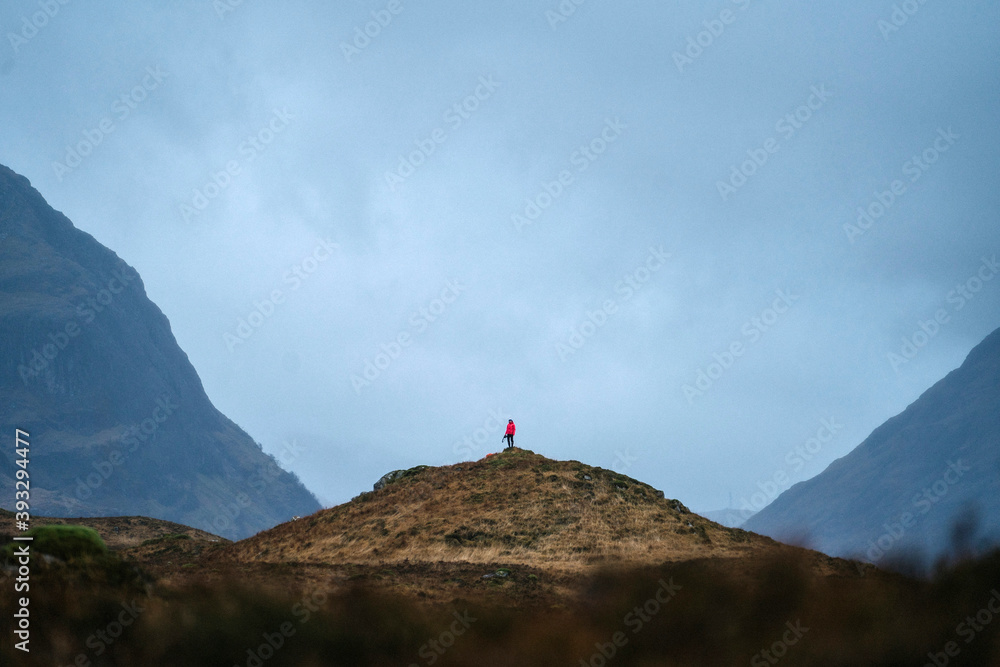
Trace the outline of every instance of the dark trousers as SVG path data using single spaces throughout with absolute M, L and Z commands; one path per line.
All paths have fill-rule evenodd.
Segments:
M 507 447 L 509 448 L 513 447 L 513 434 L 505 434 L 505 438 L 507 442 Z

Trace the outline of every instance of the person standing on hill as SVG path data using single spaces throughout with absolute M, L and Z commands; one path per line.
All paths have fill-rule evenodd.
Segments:
M 515 431 L 515 425 L 512 419 L 509 419 L 506 429 L 505 435 L 503 439 L 507 441 L 507 448 L 513 448 L 513 439 Z

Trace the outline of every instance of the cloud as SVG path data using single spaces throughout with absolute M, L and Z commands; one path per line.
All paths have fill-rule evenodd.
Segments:
M 515 418 L 524 447 L 610 467 L 623 444 L 638 452 L 635 474 L 695 507 L 709 508 L 750 492 L 829 414 L 837 414 L 846 428 L 803 474 L 815 474 L 958 363 L 994 327 L 1000 291 L 990 285 L 898 375 L 885 359 L 1000 243 L 996 214 L 997 131 L 996 7 L 984 1 L 953 8 L 928 4 L 885 40 L 877 22 L 892 16 L 892 3 L 850 8 L 745 1 L 679 8 L 646 1 L 622 6 L 591 0 L 553 27 L 547 15 L 558 3 L 526 2 L 497 6 L 387 2 L 230 4 L 220 13 L 212 2 L 194 0 L 162 7 L 122 6 L 111 12 L 71 2 L 16 51 L 2 44 L 1 161 L 27 176 L 51 203 L 138 269 L 219 407 L 274 452 L 291 432 L 315 439 L 308 456 L 289 464 L 317 494 L 339 503 L 367 487 L 378 469 L 454 459 L 453 443 L 501 408 Z M 691 406 L 681 390 L 773 302 L 775 290 L 791 290 L 802 299 Z M 650 247 L 664 246 L 672 261 L 562 363 L 555 347 L 616 292 L 616 284 L 643 262 Z M 939 127 L 962 135 L 855 244 L 843 232 L 934 140 Z M 285 288 L 287 299 L 245 344 L 227 350 L 225 338 L 271 290 Z M 90 156 L 60 180 L 52 165 L 109 113 L 116 122 Z M 403 331 L 411 344 L 359 395 L 349 380 Z M 327 237 L 340 249 L 293 292 L 283 276 Z M 114 101 L 130 93 L 151 66 L 170 75 L 124 118 L 114 116 Z M 412 319 L 438 297 L 450 280 L 468 289 L 418 333 Z M 771 140 L 778 146 L 725 201 L 717 188 Z M 833 94 L 791 133 L 783 125 L 822 85 Z M 38 4 L 18 1 L 0 10 L 3 32 L 15 30 Z M 626 127 L 592 159 L 576 160 L 616 118 Z M 546 192 L 551 200 L 533 223 L 517 230 L 510 220 Z M 673 57 L 706 30 L 701 53 L 679 72 Z M 416 151 L 420 161 L 394 190 L 385 177 Z M 348 59 L 342 49 L 374 20 L 369 43 Z M 187 220 L 180 209 L 208 189 L 216 195 Z M 281 133 L 269 127 L 277 109 L 291 114 Z M 550 192 L 564 171 L 573 177 L 556 196 Z M 736 18 L 718 29 L 724 9 Z

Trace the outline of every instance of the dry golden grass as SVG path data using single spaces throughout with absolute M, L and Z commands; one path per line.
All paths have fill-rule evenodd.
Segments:
M 139 617 L 94 664 L 183 666 L 212 665 L 371 665 L 428 664 L 485 667 L 514 665 L 593 664 L 613 664 L 678 666 L 774 664 L 762 650 L 782 651 L 781 666 L 921 665 L 955 641 L 963 619 L 984 614 L 1000 579 L 1000 552 L 940 570 L 933 580 L 917 580 L 786 545 L 709 522 L 634 480 L 575 462 L 555 462 L 525 451 L 513 451 L 478 463 L 414 470 L 382 490 L 232 545 L 167 534 L 98 559 L 40 560 L 32 574 L 32 626 L 38 634 L 29 657 L 0 642 L 0 664 L 78 664 L 77 657 L 92 648 L 91 633 L 110 627 L 126 604 L 144 608 Z M 1000 623 L 982 621 L 976 637 L 961 644 L 958 664 L 1000 665 Z M 0 608 L 14 608 L 13 567 L 0 567 Z M 263 642 L 286 623 L 293 629 L 272 652 Z M 11 637 L 15 618 L 0 619 L 0 632 Z M 803 628 L 800 642 L 783 639 L 792 627 Z M 453 622 L 473 617 L 460 635 Z M 669 585 L 672 597 L 661 605 L 660 593 Z M 427 653 L 435 640 L 448 651 Z
M 651 487 L 626 476 L 575 461 L 554 461 L 526 450 L 512 449 L 480 461 L 435 468 L 417 468 L 380 490 L 363 494 L 350 502 L 277 527 L 222 549 L 225 558 L 244 563 L 377 563 L 414 562 L 523 563 L 552 570 L 575 571 L 618 565 L 637 566 L 708 557 L 736 557 L 784 547 L 765 537 L 721 526 L 689 511 L 679 501 L 667 499 Z

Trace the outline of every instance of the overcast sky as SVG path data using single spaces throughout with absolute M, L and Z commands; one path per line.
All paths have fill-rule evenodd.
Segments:
M 392 468 L 453 463 L 500 450 L 503 421 L 516 420 L 516 443 L 545 455 L 624 471 L 701 511 L 715 508 L 814 476 L 952 369 L 1000 322 L 1000 282 L 990 261 L 999 252 L 1000 5 L 994 2 L 838 2 L 533 0 L 493 3 L 394 0 L 106 2 L 11 0 L 0 6 L 0 162 L 29 178 L 50 204 L 138 269 L 151 299 L 163 310 L 216 406 L 259 441 L 328 505 L 347 501 Z

